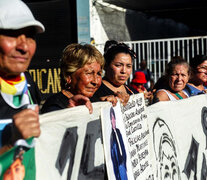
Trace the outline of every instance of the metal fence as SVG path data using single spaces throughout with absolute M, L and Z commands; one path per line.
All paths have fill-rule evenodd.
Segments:
M 193 57 L 198 54 L 207 54 L 207 36 L 201 36 L 197 37 L 191 37 L 177 38 L 165 39 L 151 40 L 139 41 L 135 41 L 123 42 L 125 43 L 134 50 L 137 56 L 134 62 L 133 69 L 133 74 L 139 67 L 139 63 L 144 59 L 148 62 L 148 67 L 152 73 L 154 78 L 155 83 L 156 82 L 158 78 L 162 76 L 165 71 L 166 64 L 170 61 L 171 57 L 176 56 L 181 56 L 187 60 L 189 63 L 189 60 Z M 102 52 L 103 52 L 104 44 L 97 44 L 96 47 Z M 133 75 L 132 74 L 129 80 L 130 82 L 131 80 Z

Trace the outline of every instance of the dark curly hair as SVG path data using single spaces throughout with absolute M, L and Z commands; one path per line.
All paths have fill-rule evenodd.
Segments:
M 118 43 L 117 41 L 113 40 L 108 40 L 110 41 L 106 41 L 104 49 L 104 56 L 106 64 L 105 67 L 108 67 L 111 62 L 115 57 L 118 53 L 122 53 L 129 54 L 131 56 L 132 60 L 137 57 L 136 56 L 136 55 L 134 51 L 128 46 L 124 43 Z
M 191 60 L 190 58 L 190 67 L 194 70 L 196 70 L 198 66 L 204 62 L 206 59 L 207 61 L 207 56 L 205 55 L 198 55 L 194 56 Z

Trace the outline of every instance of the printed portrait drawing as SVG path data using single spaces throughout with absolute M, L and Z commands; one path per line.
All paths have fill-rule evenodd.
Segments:
M 177 154 L 175 146 L 175 142 L 173 138 L 173 136 L 168 126 L 165 122 L 165 121 L 159 118 L 157 118 L 154 124 L 153 129 L 153 138 L 154 150 L 156 158 L 157 163 L 156 176 L 161 180 L 179 180 L 181 179 L 180 174 L 180 172 L 177 159 Z
M 203 129 L 203 131 L 206 137 L 206 150 L 207 148 L 207 107 L 203 107 L 202 109 L 201 116 L 201 122 Z
M 122 136 L 120 131 L 116 126 L 116 118 L 115 113 L 113 107 L 111 107 L 110 112 L 110 117 L 112 128 L 110 139 L 111 157 L 112 162 L 113 166 L 114 173 L 116 180 L 128 180 L 127 175 L 126 160 L 127 160 L 125 148 Z
M 23 155 L 25 151 L 24 152 L 23 147 L 20 147 L 16 149 L 16 153 L 14 154 L 14 158 L 13 162 L 10 166 L 6 171 L 3 176 L 3 180 L 23 180 L 25 176 L 25 170 L 26 172 L 24 165 L 22 163 L 23 159 Z

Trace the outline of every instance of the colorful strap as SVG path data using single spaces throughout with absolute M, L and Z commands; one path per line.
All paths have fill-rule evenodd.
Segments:
M 31 93 L 30 92 L 28 88 L 28 93 L 29 99 L 31 104 L 33 105 L 34 103 L 32 99 Z
M 30 104 L 30 99 L 29 99 L 27 83 L 24 73 L 21 73 L 19 76 L 12 79 L 2 79 L 4 78 L 0 77 L 0 92 L 2 97 L 7 104 L 11 107 L 16 109 L 28 104 Z
M 183 99 L 183 97 L 177 93 L 174 94 L 180 99 Z

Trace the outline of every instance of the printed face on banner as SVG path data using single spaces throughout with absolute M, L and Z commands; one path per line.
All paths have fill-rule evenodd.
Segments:
M 25 169 L 23 165 L 22 164 L 20 159 L 16 159 L 10 167 L 5 173 L 3 179 L 4 180 L 23 180 L 25 175 Z
M 114 130 L 116 127 L 116 120 L 115 113 L 112 107 L 110 110 L 110 116 L 112 127 Z
M 171 145 L 169 141 L 167 141 L 163 143 L 161 153 L 161 159 L 160 164 L 161 166 L 160 171 L 161 179 L 164 180 L 169 179 L 178 180 L 178 173 L 179 169 L 177 163 L 177 161 L 174 150 L 172 148 L 172 143 Z M 167 153 L 167 154 L 164 153 L 168 152 Z
M 177 159 L 177 154 L 173 137 L 169 128 L 167 124 L 162 120 L 158 118 L 155 122 L 154 125 L 153 131 L 154 149 L 156 155 L 157 163 L 157 175 L 159 179 L 164 180 L 171 179 L 176 180 L 180 180 L 180 173 L 178 164 Z

